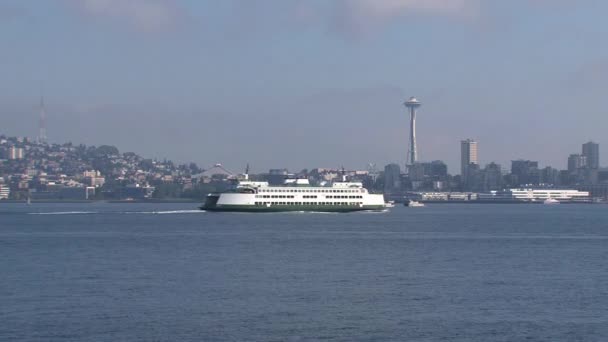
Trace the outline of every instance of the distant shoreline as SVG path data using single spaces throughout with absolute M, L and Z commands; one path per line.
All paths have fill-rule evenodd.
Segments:
M 422 200 L 418 202 L 430 204 L 458 204 L 456 203 L 465 204 L 506 204 L 529 205 L 535 205 L 544 204 L 543 201 L 538 201 L 534 202 L 528 201 L 504 200 L 499 200 L 495 201 L 489 200 L 469 200 L 465 201 L 461 200 L 446 201 L 436 200 L 437 201 L 429 200 Z M 560 201 L 560 204 L 605 204 L 589 201 Z
M 31 200 L 31 204 L 42 203 L 200 203 L 204 200 L 188 199 L 157 199 L 135 200 L 79 200 L 69 199 L 63 200 L 57 199 L 41 200 Z M 25 204 L 28 202 L 25 200 L 0 200 L 0 205 L 6 203 L 20 203 Z
M 143 203 L 147 203 L 151 204 L 156 203 L 176 204 L 181 203 L 201 203 L 205 200 L 187 199 L 156 199 L 134 200 L 62 200 L 54 199 L 52 200 L 32 200 L 30 204 L 49 203 L 71 203 L 75 204 L 94 203 L 121 203 L 126 204 Z M 429 200 L 421 200 L 420 203 L 433 204 L 506 204 L 529 205 L 534 205 L 543 204 L 543 202 L 515 201 L 488 201 L 470 200 L 466 201 L 458 200 L 451 201 Z M 18 204 L 16 203 L 26 204 L 27 200 L 0 200 L 0 205 L 5 204 Z M 578 202 L 564 201 L 560 204 L 608 204 L 604 202 Z M 403 204 L 400 202 L 396 203 L 397 204 Z

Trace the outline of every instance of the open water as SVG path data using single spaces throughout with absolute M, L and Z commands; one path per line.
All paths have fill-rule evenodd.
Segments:
M 468 341 L 608 341 L 608 205 L 489 205 L 441 204 L 418 208 L 397 207 L 385 213 L 321 214 L 305 213 L 240 214 L 198 212 L 195 204 L 0 204 L 0 341 Z

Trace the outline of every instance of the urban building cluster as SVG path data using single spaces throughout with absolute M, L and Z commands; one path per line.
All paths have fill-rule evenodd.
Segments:
M 455 199 L 485 198 L 477 194 L 493 194 L 511 189 L 570 189 L 587 192 L 593 197 L 608 199 L 608 168 L 601 168 L 599 161 L 599 144 L 592 142 L 584 143 L 580 154 L 573 154 L 568 157 L 568 169 L 560 170 L 550 166 L 540 167 L 538 161 L 525 160 L 521 159 L 511 161 L 510 168 L 504 168 L 493 161 L 481 167 L 478 155 L 478 141 L 467 139 L 460 142 L 460 150 L 461 162 L 459 175 L 449 175 L 447 165 L 441 161 L 425 162 L 416 161 L 412 164 L 408 164 L 404 170 L 397 164 L 386 165 L 380 178 L 384 184 L 384 193 L 390 198 L 395 199 L 415 193 L 424 193 L 438 200 L 447 199 L 450 194 Z
M 413 97 L 404 103 L 410 114 L 409 150 L 407 156 L 406 168 L 402 171 L 398 164 L 390 164 L 385 167 L 381 178 L 384 184 L 384 193 L 388 198 L 397 200 L 409 195 L 424 199 L 445 200 L 496 199 L 502 197 L 520 200 L 518 189 L 526 192 L 526 196 L 530 196 L 540 199 L 553 194 L 546 189 L 569 189 L 576 192 L 568 193 L 570 198 L 587 197 L 608 198 L 608 168 L 600 168 L 599 144 L 591 141 L 583 144 L 580 153 L 571 154 L 567 159 L 568 169 L 560 170 L 550 166 L 540 167 L 538 161 L 524 160 L 512 160 L 509 170 L 494 162 L 482 166 L 479 161 L 478 141 L 468 139 L 460 141 L 460 174 L 452 176 L 448 173 L 446 164 L 441 161 L 423 162 L 418 160 L 416 137 L 416 113 L 421 103 Z M 555 195 L 563 197 L 563 191 Z
M 202 177 L 195 177 L 203 171 L 196 164 L 176 165 L 170 161 L 162 161 L 144 158 L 132 152 L 120 153 L 116 147 L 104 145 L 99 147 L 71 144 L 49 144 L 43 141 L 33 141 L 27 138 L 9 137 L 0 135 L 0 199 L 27 200 L 71 200 L 104 199 L 114 200 L 177 197 L 181 197 L 193 191 L 198 182 L 211 181 Z
M 178 165 L 166 160 L 162 161 L 144 158 L 132 152 L 120 153 L 116 147 L 107 145 L 97 146 L 75 145 L 71 143 L 61 144 L 50 144 L 39 138 L 35 141 L 25 138 L 0 136 L 0 199 L 15 200 L 128 200 L 203 199 L 208 193 L 229 190 L 236 181 L 243 178 L 244 174 L 230 172 L 219 163 L 205 170 L 193 163 Z M 349 171 L 336 168 L 319 168 L 292 173 L 285 169 L 272 169 L 265 173 L 247 175 L 250 179 L 267 181 L 274 185 L 283 184 L 288 178 L 306 178 L 316 185 L 329 184 L 345 176 L 353 180 L 358 180 L 381 193 L 382 187 L 379 178 L 380 174 L 372 164 L 368 170 Z

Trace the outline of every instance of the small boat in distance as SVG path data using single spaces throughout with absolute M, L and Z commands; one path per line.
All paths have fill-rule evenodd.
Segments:
M 393 208 L 395 206 L 395 202 L 393 201 L 389 201 L 387 202 L 386 202 L 384 206 L 386 207 L 384 208 Z
M 548 205 L 552 205 L 559 204 L 561 203 L 557 200 L 550 197 L 546 199 L 543 203 L 543 204 Z
M 410 207 L 423 207 L 426 206 L 422 203 L 417 201 L 411 200 L 404 202 L 404 204 L 405 206 Z

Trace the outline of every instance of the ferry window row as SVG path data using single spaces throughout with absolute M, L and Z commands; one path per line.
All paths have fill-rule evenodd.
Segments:
M 290 198 L 292 199 L 296 196 L 292 195 L 257 195 L 254 197 L 259 198 Z
M 343 195 L 339 196 L 326 195 L 325 197 L 328 199 L 361 199 L 364 197 L 360 195 L 344 196 Z M 292 199 L 296 197 L 293 195 L 257 195 L 254 197 L 259 198 L 285 198 Z M 302 198 L 305 199 L 315 199 L 319 197 L 316 195 L 303 195 Z
M 335 189 L 326 189 L 328 190 L 322 189 L 259 189 L 259 192 L 302 192 L 311 193 L 309 192 L 318 193 L 353 193 L 360 192 L 360 190 L 355 190 L 349 189 L 345 190 Z
M 331 205 L 352 206 L 361 205 L 364 203 L 360 202 L 255 202 L 256 207 L 257 206 L 264 206 L 269 204 L 272 205 L 301 205 L 305 206 L 316 205 Z

